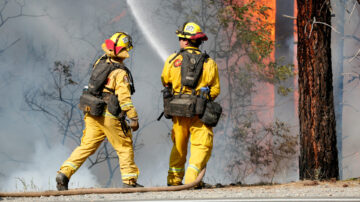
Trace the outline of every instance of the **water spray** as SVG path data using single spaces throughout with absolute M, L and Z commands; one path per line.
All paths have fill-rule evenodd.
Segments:
M 139 27 L 141 31 L 145 36 L 147 40 L 160 57 L 165 63 L 166 58 L 170 55 L 163 46 L 162 44 L 153 32 L 152 32 L 150 26 L 149 28 L 150 23 L 145 22 L 144 16 L 142 14 L 141 16 L 141 11 L 137 8 L 141 7 L 136 3 L 138 1 L 132 0 L 128 0 L 126 1 L 129 6 L 131 12 L 136 21 L 136 22 Z

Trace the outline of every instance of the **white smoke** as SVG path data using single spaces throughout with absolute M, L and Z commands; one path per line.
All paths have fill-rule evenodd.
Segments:
M 8 41 L 12 42 L 19 39 L 15 45 L 0 53 L 1 62 L 0 75 L 0 92 L 2 96 L 0 111 L 0 159 L 1 163 L 0 170 L 0 190 L 10 191 L 41 190 L 55 189 L 55 176 L 61 165 L 69 156 L 74 145 L 68 144 L 64 146 L 60 145 L 61 134 L 55 124 L 41 114 L 29 110 L 24 103 L 24 92 L 48 86 L 52 78 L 49 78 L 48 70 L 53 67 L 54 61 L 59 61 L 74 59 L 79 69 L 74 71 L 87 71 L 94 54 L 94 49 L 90 47 L 88 42 L 101 44 L 98 32 L 93 32 L 93 25 L 98 16 L 92 14 L 103 4 L 97 1 L 87 4 L 76 2 L 69 4 L 65 2 L 43 1 L 27 1 L 22 13 L 27 14 L 39 15 L 39 17 L 23 16 L 9 20 L 0 30 L 0 50 L 5 47 Z M 98 182 L 94 174 L 89 171 L 85 163 L 70 181 L 70 188 L 97 186 Z M 4 17 L 15 15 L 19 12 L 19 8 L 15 1 L 10 1 L 3 13 Z M 99 11 L 99 15 L 109 12 L 110 6 Z M 79 7 L 87 11 L 79 13 Z
M 359 177 L 360 162 L 360 151 L 359 146 L 360 139 L 358 133 L 360 128 L 359 119 L 359 115 L 360 109 L 359 104 L 360 100 L 359 87 L 359 80 L 358 76 L 360 64 L 359 56 L 355 59 L 351 61 L 351 59 L 356 53 L 359 50 L 360 44 L 359 40 L 354 39 L 359 36 L 360 10 L 360 5 L 354 0 L 349 1 L 331 1 L 333 14 L 335 14 L 332 18 L 332 27 L 335 29 L 340 31 L 340 33 L 333 31 L 331 44 L 332 52 L 333 83 L 334 91 L 334 105 L 335 103 L 337 125 L 339 156 L 340 167 L 342 169 L 341 175 L 342 179 L 346 179 L 355 177 Z
M 5 191 L 31 191 L 52 190 L 56 190 L 56 184 L 55 180 L 56 172 L 59 168 L 62 163 L 63 159 L 65 159 L 70 155 L 71 151 L 66 147 L 59 144 L 55 145 L 49 149 L 44 144 L 37 143 L 35 147 L 36 149 L 35 153 L 31 156 L 26 165 L 14 168 L 3 184 L 8 185 L 1 188 Z M 84 164 L 73 176 L 69 184 L 69 188 L 97 187 L 97 180 L 95 176 L 86 167 Z
M 58 133 L 57 128 L 50 124 L 48 120 L 24 110 L 21 105 L 23 88 L 36 88 L 38 84 L 46 86 L 46 82 L 42 78 L 49 66 L 56 60 L 76 59 L 79 68 L 86 69 L 96 53 L 104 39 L 103 34 L 111 35 L 114 31 L 126 31 L 130 33 L 127 28 L 131 27 L 129 18 L 121 20 L 123 26 L 109 24 L 103 25 L 122 11 L 117 0 L 109 1 L 105 4 L 101 1 L 74 1 L 70 3 L 66 1 L 56 1 L 38 0 L 36 1 L 26 1 L 27 5 L 38 11 L 42 9 L 48 9 L 49 16 L 38 18 L 26 18 L 14 19 L 0 30 L 0 49 L 8 41 L 20 40 L 18 44 L 0 55 L 1 67 L 0 91 L 2 98 L 0 109 L 0 172 L 1 190 L 12 191 L 55 189 L 55 176 L 61 165 L 68 157 L 72 149 L 59 145 Z M 175 31 L 177 25 L 166 25 L 163 19 L 155 19 L 153 14 L 159 1 L 133 0 L 126 0 L 139 28 L 149 44 L 139 44 L 130 53 L 134 53 L 132 65 L 136 88 L 136 92 L 133 100 L 139 114 L 140 126 L 146 126 L 139 137 L 138 143 L 143 144 L 135 153 L 135 159 L 140 171 L 139 183 L 149 186 L 166 184 L 166 179 L 171 143 L 168 134 L 171 124 L 168 120 L 159 122 L 154 121 L 162 110 L 160 94 L 161 85 L 160 78 L 163 62 L 170 53 L 178 49 Z M 358 142 L 356 130 L 358 112 L 344 111 L 350 115 L 343 119 L 352 121 L 344 125 L 344 136 L 349 137 L 344 143 L 344 148 L 348 148 L 348 152 L 343 154 L 354 154 L 346 159 L 347 171 L 346 177 L 357 176 L 359 154 L 356 146 Z M 83 165 L 70 181 L 70 188 L 97 186 L 97 183 L 104 185 L 101 178 L 104 174 L 104 168 L 98 167 L 92 169 L 98 179 Z M 213 151 L 213 155 L 208 165 L 208 175 L 210 182 L 220 182 L 227 183 L 221 177 L 222 173 L 218 172 L 216 158 L 222 158 L 225 154 L 220 151 Z M 346 101 L 357 107 L 359 100 L 348 96 Z M 26 13 L 33 13 L 32 10 L 25 9 Z M 98 25 L 107 30 L 98 30 Z M 359 16 L 356 9 L 353 16 Z M 134 137 L 140 134 L 136 131 Z M 351 26 L 355 28 L 352 22 Z

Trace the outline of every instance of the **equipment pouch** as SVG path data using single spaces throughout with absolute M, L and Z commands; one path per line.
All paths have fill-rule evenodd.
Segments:
M 164 115 L 166 119 L 170 119 L 173 117 L 170 114 L 170 108 L 169 104 L 172 99 L 173 99 L 173 95 L 171 91 L 171 87 L 165 87 L 161 92 L 163 93 L 163 97 L 164 111 Z
M 103 100 L 97 97 L 92 95 L 89 93 L 83 93 L 80 98 L 79 108 L 86 113 L 87 112 L 94 116 L 100 116 L 103 114 L 105 103 Z
M 109 96 L 107 104 L 108 108 L 108 111 L 113 115 L 117 117 L 120 114 L 121 110 L 117 96 L 118 95 L 111 94 L 107 95 Z
M 212 101 L 208 101 L 206 104 L 205 110 L 203 115 L 200 120 L 206 125 L 211 127 L 215 127 L 217 124 L 220 118 L 222 112 L 222 108 L 220 104 L 216 102 Z
M 197 99 L 197 97 L 196 96 L 183 94 L 184 95 L 178 95 L 174 96 L 174 100 L 173 98 L 169 103 L 168 115 L 174 116 L 185 117 L 192 117 L 196 114 L 195 107 Z
M 164 115 L 166 119 L 171 119 L 172 117 L 170 107 L 170 103 L 172 99 L 173 98 L 164 98 L 163 103 L 164 101 Z
M 198 96 L 196 100 L 196 109 L 195 107 L 196 115 L 200 116 L 198 117 L 201 118 L 204 112 L 206 104 L 206 98 L 199 96 Z

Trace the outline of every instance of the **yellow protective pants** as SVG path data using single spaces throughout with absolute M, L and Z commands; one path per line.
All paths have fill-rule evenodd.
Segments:
M 173 124 L 172 135 L 173 147 L 170 156 L 169 168 L 167 180 L 168 185 L 180 185 L 184 176 L 185 171 L 185 167 L 187 152 L 187 148 L 189 137 L 191 146 L 190 149 L 190 155 L 189 164 L 185 176 L 185 184 L 191 183 L 195 180 L 199 173 L 206 165 L 211 155 L 213 144 L 213 133 L 212 128 L 207 126 L 196 116 L 191 118 L 181 117 L 173 117 Z
M 59 172 L 65 174 L 69 179 L 83 163 L 87 158 L 95 152 L 105 138 L 107 138 L 117 153 L 119 159 L 120 171 L 122 175 L 122 181 L 127 184 L 131 184 L 133 182 L 137 180 L 139 172 L 138 168 L 134 161 L 134 154 L 132 142 L 132 135 L 130 129 L 126 135 L 122 132 L 120 121 L 114 117 L 108 116 L 102 116 L 96 117 L 89 114 L 86 114 L 84 119 L 85 123 L 85 127 L 81 141 L 81 143 L 72 153 L 69 158 L 65 161 L 61 167 Z

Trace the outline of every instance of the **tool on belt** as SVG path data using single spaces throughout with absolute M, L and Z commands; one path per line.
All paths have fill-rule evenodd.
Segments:
M 135 91 L 134 83 L 131 72 L 127 67 L 122 64 L 118 63 L 109 63 L 105 60 L 109 57 L 105 55 L 100 58 L 98 63 L 94 67 L 90 77 L 88 87 L 84 88 L 83 93 L 80 98 L 79 108 L 85 112 L 83 113 L 89 113 L 94 116 L 102 116 L 106 105 L 109 112 L 114 116 L 118 118 L 121 124 L 122 129 L 125 135 L 126 135 L 129 129 L 125 119 L 126 115 L 121 109 L 119 103 L 118 98 L 113 89 L 106 88 L 105 85 L 108 75 L 113 71 L 117 69 L 123 69 L 129 75 L 130 91 L 132 95 Z M 103 90 L 105 88 L 111 92 L 108 93 L 104 93 Z
M 164 109 L 163 113 L 159 116 L 158 120 L 160 120 L 163 115 L 168 118 L 175 116 L 184 117 L 192 117 L 198 115 L 201 120 L 208 126 L 216 126 L 221 115 L 222 111 L 221 105 L 211 100 L 210 91 L 209 87 L 201 87 L 199 96 L 197 95 L 195 89 L 198 83 L 198 81 L 202 73 L 203 65 L 206 60 L 209 56 L 205 53 L 197 54 L 193 51 L 191 53 L 182 49 L 170 61 L 170 62 L 176 57 L 180 54 L 183 58 L 181 65 L 181 86 L 179 94 L 173 95 L 172 89 L 167 86 L 162 90 L 164 102 Z M 185 86 L 193 90 L 191 94 L 183 94 L 182 91 L 184 86 Z

